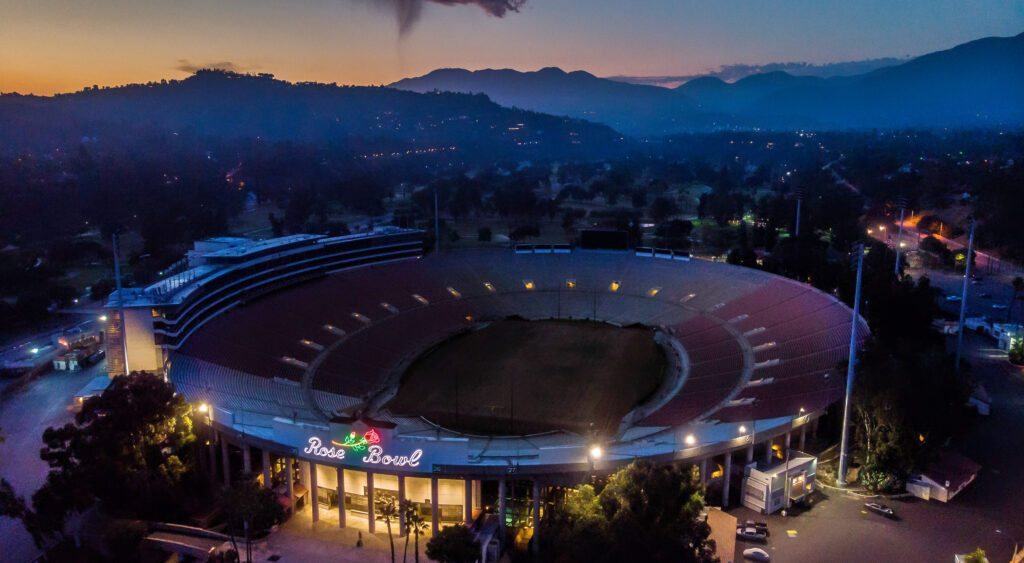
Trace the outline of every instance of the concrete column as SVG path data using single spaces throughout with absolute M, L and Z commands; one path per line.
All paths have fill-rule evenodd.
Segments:
M 807 424 L 802 425 L 800 430 L 799 447 L 799 451 L 805 451 L 806 447 L 806 436 Z
M 300 472 L 300 481 L 304 487 L 308 490 L 310 489 L 310 463 L 301 459 L 299 462 Z
M 403 509 L 403 505 L 407 498 L 406 495 L 406 487 L 405 476 L 400 474 L 398 477 L 398 483 L 399 513 L 398 517 L 399 527 L 399 536 L 405 535 L 406 521 L 405 511 Z
M 708 481 L 707 475 L 708 467 L 708 458 L 705 457 L 700 460 L 699 465 L 700 482 L 702 485 L 706 485 Z
M 227 440 L 221 435 L 221 450 L 223 471 L 224 475 L 223 474 L 224 485 L 230 487 L 230 465 L 229 446 Z
M 818 430 L 820 419 L 820 418 L 814 418 L 811 424 L 811 437 L 816 439 Z
M 431 477 L 431 522 L 432 534 L 436 534 L 440 531 L 439 524 L 439 513 L 438 500 L 439 496 L 438 491 L 438 477 Z
M 467 478 L 464 482 L 464 508 L 465 522 L 467 526 L 471 526 L 473 523 L 473 481 Z
M 207 452 L 209 476 L 211 484 L 215 486 L 217 479 L 217 453 L 216 442 L 220 435 L 214 431 L 211 434 L 210 440 L 206 448 Z
M 252 474 L 251 450 L 249 446 L 244 443 L 241 447 L 243 458 L 243 470 L 246 475 Z
M 340 467 L 336 468 L 337 480 L 337 488 L 339 507 L 339 528 L 346 528 L 345 486 L 344 470 Z
M 482 480 L 473 480 L 473 506 L 474 510 L 478 509 L 482 509 Z
M 773 440 L 769 440 L 765 442 L 766 448 L 765 460 L 766 464 L 770 464 L 772 461 L 772 453 Z
M 498 514 L 499 520 L 499 528 L 504 535 L 506 519 L 506 509 L 507 505 L 506 500 L 506 479 L 502 477 L 499 481 L 499 510 Z M 504 536 L 502 535 L 502 541 L 504 541 Z
M 532 551 L 535 553 L 539 553 L 539 544 L 537 534 L 540 524 L 541 519 L 540 504 L 541 488 L 538 480 L 533 480 L 532 503 L 533 529 L 533 538 L 531 544 Z
M 264 448 L 261 452 L 262 460 L 261 458 L 262 466 L 262 470 L 264 482 L 264 488 L 271 488 L 273 479 L 271 461 L 269 452 L 270 451 Z
M 746 454 L 746 464 L 748 465 L 753 462 L 754 456 L 754 448 L 753 443 L 747 447 Z
M 731 476 L 731 468 L 732 452 L 725 453 L 723 479 L 722 509 L 727 508 L 729 504 L 729 500 Z
M 368 511 L 368 529 L 370 534 L 375 533 L 375 519 L 374 486 L 373 473 L 368 471 L 367 472 L 367 477 Z
M 319 516 L 318 489 L 317 468 L 315 463 L 309 461 L 309 484 L 308 484 L 312 514 L 312 521 L 314 525 L 319 521 Z
M 294 484 L 295 481 L 294 476 L 293 459 L 289 457 L 285 458 L 286 464 L 286 475 L 288 490 L 288 496 L 289 496 L 292 513 L 294 515 L 296 511 L 296 502 Z
M 786 452 L 790 449 L 791 445 L 791 432 L 787 432 L 785 436 L 785 449 L 783 452 L 784 457 Z

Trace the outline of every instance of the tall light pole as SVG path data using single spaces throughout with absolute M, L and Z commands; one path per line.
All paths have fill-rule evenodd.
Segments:
M 855 296 L 852 321 L 845 397 L 839 466 L 837 481 L 840 486 L 847 486 L 846 477 L 848 462 L 848 440 L 851 396 L 854 379 L 857 349 L 857 332 L 860 306 L 864 248 L 863 244 L 857 244 L 856 249 L 858 256 Z
M 960 364 L 967 302 L 969 281 L 971 266 L 971 257 L 973 253 L 973 244 L 975 228 L 975 221 L 972 216 L 968 251 L 965 259 L 966 263 L 964 272 L 961 303 L 958 331 L 958 337 L 955 361 L 955 367 L 959 370 Z
M 438 210 L 438 194 L 436 184 L 435 186 L 434 195 L 435 233 L 435 253 L 439 253 L 440 247 L 439 217 Z
M 795 233 L 795 237 L 800 237 L 801 213 L 801 207 L 802 201 L 804 194 L 802 188 L 796 190 L 797 204 L 796 212 Z
M 116 288 L 118 296 L 119 318 L 120 322 L 121 342 L 123 350 L 124 371 L 124 375 L 130 375 L 129 364 L 129 358 L 127 346 L 127 337 L 123 289 L 121 281 L 119 254 L 118 236 L 116 232 L 112 236 L 112 240 L 115 265 L 115 276 Z
M 900 218 L 897 243 L 896 246 L 896 256 L 894 273 L 898 278 L 900 271 L 901 250 L 904 216 L 906 204 L 906 198 L 901 196 L 897 202 L 900 209 Z

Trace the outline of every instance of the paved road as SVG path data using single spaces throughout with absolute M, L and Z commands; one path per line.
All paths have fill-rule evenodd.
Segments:
M 106 373 L 106 362 L 101 362 L 87 369 L 76 372 L 50 372 L 35 379 L 0 404 L 0 427 L 6 440 L 0 447 L 0 476 L 10 482 L 18 494 L 29 500 L 32 494 L 45 480 L 48 467 L 39 457 L 42 433 L 48 427 L 62 425 L 73 420 L 73 413 L 69 410 L 74 394 L 93 378 Z M 0 517 L 0 544 L 3 548 L 2 560 L 17 563 L 31 560 L 39 554 L 20 521 Z
M 992 562 L 1009 561 L 1016 540 L 1024 544 L 1024 443 L 1024 371 L 1010 365 L 1002 354 L 992 348 L 991 341 L 974 334 L 967 334 L 967 358 L 972 362 L 976 376 L 986 385 L 994 400 L 991 417 L 976 419 L 963 435 L 954 440 L 953 447 L 983 465 L 978 479 L 950 503 L 926 502 L 917 499 L 884 501 L 895 509 L 899 518 L 891 520 L 862 510 L 864 500 L 826 490 L 814 499 L 810 508 L 784 518 L 776 515 L 767 518 L 772 534 L 766 546 L 774 561 L 914 562 L 921 561 L 952 561 L 953 554 L 968 552 L 977 547 L 985 548 Z M 741 520 L 765 518 L 743 507 L 729 511 Z M 737 542 L 737 554 L 752 544 Z M 795 537 L 789 537 L 788 530 L 796 532 Z

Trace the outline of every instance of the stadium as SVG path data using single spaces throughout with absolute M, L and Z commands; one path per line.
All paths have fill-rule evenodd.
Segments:
M 849 349 L 852 311 L 833 297 L 798 282 L 761 271 L 687 257 L 660 250 L 596 251 L 554 245 L 423 254 L 423 232 L 391 228 L 342 237 L 299 235 L 258 242 L 228 238 L 199 242 L 177 271 L 149 288 L 122 290 L 111 298 L 107 340 L 111 370 L 163 372 L 195 407 L 212 432 L 204 455 L 212 478 L 228 481 L 239 472 L 251 473 L 312 519 L 375 531 L 374 498 L 412 499 L 434 531 L 446 523 L 475 521 L 493 496 L 499 524 L 537 521 L 548 488 L 576 484 L 639 459 L 699 466 L 702 480 L 719 479 L 727 503 L 734 462 L 745 465 L 790 445 L 790 439 L 803 440 L 825 408 L 843 396 L 846 378 L 836 368 Z

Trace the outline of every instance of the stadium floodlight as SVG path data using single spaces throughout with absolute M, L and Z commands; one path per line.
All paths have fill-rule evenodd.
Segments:
M 592 460 L 596 460 L 601 459 L 602 455 L 603 455 L 603 451 L 600 445 L 595 444 L 590 447 L 589 451 L 589 455 Z

